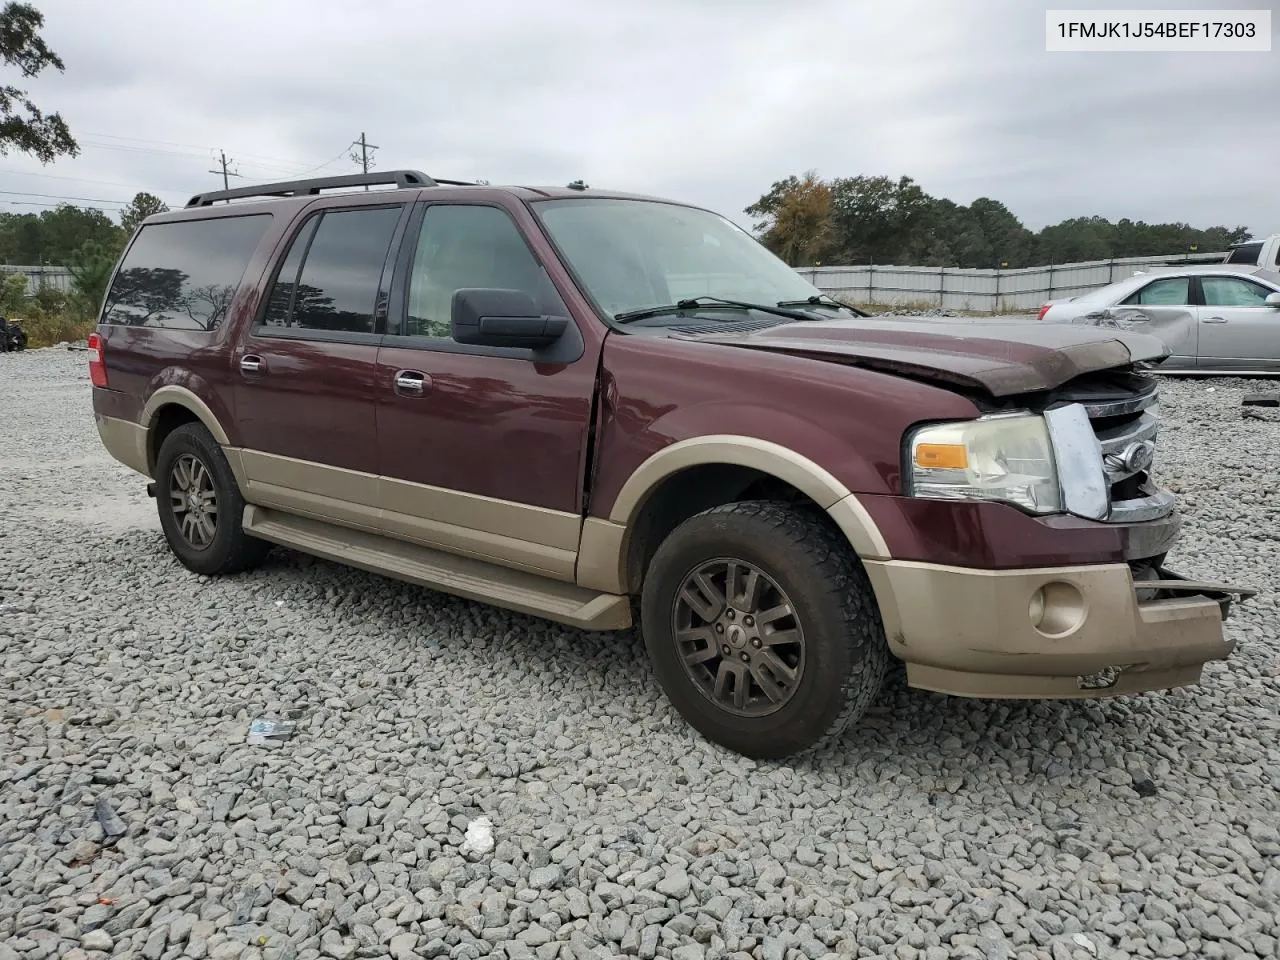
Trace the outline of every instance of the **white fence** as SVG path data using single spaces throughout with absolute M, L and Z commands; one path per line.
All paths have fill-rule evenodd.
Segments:
M 1022 312 L 1036 309 L 1047 300 L 1075 296 L 1141 271 L 1184 263 L 1222 262 L 1225 252 L 1197 255 L 1126 258 L 1017 269 L 981 269 L 872 265 L 803 267 L 796 271 L 827 294 L 853 302 L 890 305 L 918 304 L 955 310 L 990 312 Z
M 18 273 L 25 274 L 27 278 L 27 296 L 35 296 L 41 288 L 52 288 L 64 293 L 70 293 L 72 289 L 71 273 L 64 267 L 59 265 L 39 266 L 27 266 L 3 264 L 0 268 L 0 275 L 5 275 Z
M 1209 253 L 1180 257 L 1174 256 L 1127 258 L 1005 270 L 874 265 L 830 266 L 796 268 L 799 273 L 824 292 L 853 302 L 892 305 L 918 304 L 956 310 L 995 312 L 1036 310 L 1046 300 L 1074 296 L 1132 275 L 1135 271 L 1175 265 L 1186 262 L 1221 262 L 1226 253 Z M 64 266 L 0 266 L 0 274 L 23 273 L 28 277 L 28 295 L 33 295 L 44 285 L 67 293 L 72 290 L 71 276 Z M 688 290 L 680 289 L 678 296 L 692 296 L 705 291 L 693 283 Z

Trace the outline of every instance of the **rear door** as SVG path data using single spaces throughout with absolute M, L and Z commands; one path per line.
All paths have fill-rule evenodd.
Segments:
M 250 501 L 319 517 L 376 528 L 378 455 L 374 406 L 374 378 L 390 279 L 391 249 L 407 207 L 404 203 L 367 203 L 314 210 L 297 226 L 256 319 L 232 359 L 237 380 L 236 413 L 243 445 L 242 457 Z
M 1155 277 L 1111 309 L 1118 319 L 1131 323 L 1133 331 L 1156 336 L 1169 346 L 1171 354 L 1161 366 L 1163 370 L 1190 370 L 1196 368 L 1197 354 L 1197 309 L 1194 304 L 1194 287 L 1190 276 Z
M 1199 280 L 1202 304 L 1199 308 L 1199 369 L 1280 371 L 1280 309 L 1264 305 L 1265 298 L 1277 290 L 1254 280 L 1236 276 L 1201 276 Z

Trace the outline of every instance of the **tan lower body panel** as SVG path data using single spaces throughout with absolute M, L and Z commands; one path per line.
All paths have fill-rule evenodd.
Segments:
M 988 571 L 911 562 L 864 560 L 875 589 L 891 652 L 906 662 L 909 685 L 951 694 L 988 698 L 1085 698 L 1161 689 L 1198 681 L 1204 662 L 1227 658 L 1235 645 L 1223 637 L 1221 610 L 1216 602 L 1205 597 L 1138 602 L 1128 565 L 1114 564 L 1007 571 Z M 1081 679 L 1119 670 L 1114 683 L 1101 687 L 1083 685 Z
M 242 491 L 247 502 L 364 531 L 377 531 L 394 538 L 572 583 L 574 579 L 580 518 L 574 515 L 245 449 L 226 448 L 228 455 L 236 454 L 244 472 Z
M 594 591 L 533 574 L 431 548 L 250 504 L 245 508 L 244 529 L 253 536 L 337 562 L 492 605 L 545 618 L 584 629 L 599 630 L 625 629 L 631 625 L 631 607 L 628 597 Z
M 145 476 L 149 476 L 149 468 L 147 454 L 147 432 L 145 428 L 131 421 L 96 414 L 95 421 L 102 443 L 109 454 L 118 461 Z

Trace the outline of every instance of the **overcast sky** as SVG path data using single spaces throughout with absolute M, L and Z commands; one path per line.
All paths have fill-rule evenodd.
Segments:
M 411 167 L 444 177 L 558 185 L 581 177 L 592 185 L 664 195 L 709 206 L 746 225 L 745 208 L 779 178 L 813 168 L 822 176 L 912 175 L 928 192 L 964 203 L 984 195 L 1003 201 L 1031 228 L 1079 215 L 1248 226 L 1256 235 L 1280 231 L 1280 41 L 1270 54 L 1045 53 L 1044 6 L 1020 0 L 643 0 L 472 0 L 448 3 L 419 0 L 31 0 L 46 16 L 45 36 L 67 69 L 27 83 L 41 108 L 60 111 L 83 146 L 81 156 L 46 166 L 16 154 L 0 158 L 0 189 L 118 202 L 145 188 L 174 205 L 221 180 L 210 172 L 213 148 L 224 148 L 246 183 L 295 175 L 350 172 L 349 145 L 364 130 L 375 145 L 377 168 Z M 1163 1 L 1152 8 L 1266 7 L 1274 2 Z M 57 202 L 5 192 L 0 201 Z M 1091 8 L 1130 7 L 1093 1 Z

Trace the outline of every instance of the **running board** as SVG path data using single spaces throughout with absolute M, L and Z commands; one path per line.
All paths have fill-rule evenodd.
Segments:
M 243 530 L 254 537 L 350 566 L 461 597 L 589 630 L 624 629 L 632 625 L 631 606 L 627 596 L 598 592 L 533 574 L 395 539 L 253 505 L 245 505 Z

